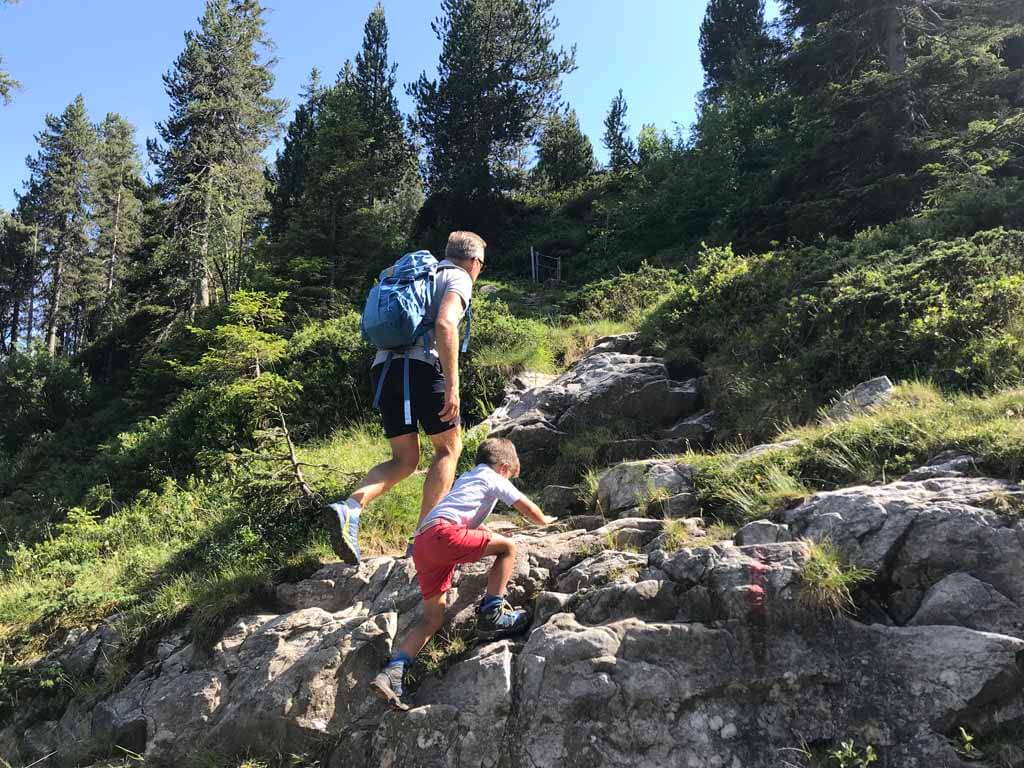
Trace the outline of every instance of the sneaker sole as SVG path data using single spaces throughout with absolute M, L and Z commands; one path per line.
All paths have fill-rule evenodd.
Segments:
M 531 622 L 526 622 L 522 628 L 515 629 L 483 630 L 477 629 L 477 639 L 483 641 L 490 641 L 513 638 L 523 636 L 528 632 Z
M 376 681 L 371 681 L 370 686 L 376 694 L 394 709 L 400 711 L 407 711 L 411 708 L 402 702 L 400 698 L 389 688 L 377 684 Z
M 341 560 L 350 565 L 358 565 L 361 560 L 345 535 L 336 511 L 329 507 L 323 507 L 323 513 L 324 521 L 328 531 L 331 545 L 334 552 Z

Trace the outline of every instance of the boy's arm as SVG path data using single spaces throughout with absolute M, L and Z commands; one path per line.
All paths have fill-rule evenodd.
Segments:
M 515 509 L 532 522 L 539 526 L 543 526 L 550 525 L 557 522 L 557 518 L 545 515 L 539 507 L 527 497 L 524 496 L 513 505 Z

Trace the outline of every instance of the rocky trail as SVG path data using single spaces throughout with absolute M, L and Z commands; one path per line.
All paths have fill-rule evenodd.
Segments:
M 188 765 L 200 754 L 309 755 L 328 768 L 383 766 L 542 768 L 546 766 L 732 768 L 809 765 L 800 751 L 837 747 L 844 740 L 874 747 L 880 767 L 931 768 L 977 765 L 958 752 L 960 727 L 980 738 L 1019 727 L 1024 717 L 1024 524 L 1012 510 L 1024 490 L 1005 480 L 975 476 L 969 456 L 944 455 L 898 481 L 816 494 L 772 521 L 751 522 L 728 540 L 715 542 L 696 513 L 692 468 L 676 459 L 650 458 L 679 441 L 709 439 L 713 419 L 699 411 L 699 381 L 673 378 L 660 360 L 632 354 L 629 338 L 604 341 L 564 376 L 519 389 L 492 418 L 491 429 L 514 439 L 532 467 L 552 461 L 561 442 L 612 416 L 636 420 L 651 437 L 612 448 L 597 490 L 605 517 L 570 514 L 547 530 L 522 530 L 509 600 L 535 609 L 531 631 L 520 640 L 470 646 L 444 662 L 444 672 L 419 679 L 407 713 L 389 711 L 367 688 L 398 634 L 416 618 L 419 600 L 412 563 L 406 558 L 374 557 L 358 567 L 328 564 L 306 580 L 278 586 L 275 607 L 236 620 L 210 649 L 192 643 L 185 628 L 167 635 L 121 689 L 104 697 L 77 700 L 63 713 L 38 712 L 27 706 L 0 733 L 0 753 L 12 764 L 76 765 L 130 749 L 154 764 Z M 856 595 L 854 614 L 829 613 L 808 598 L 807 581 L 816 543 L 827 539 L 872 577 Z M 99 673 L 119 641 L 111 622 L 70 639 L 52 659 L 82 679 Z M 451 598 L 449 637 L 468 637 L 490 560 L 460 569 Z M 650 488 L 661 488 L 659 519 L 641 516 Z M 1024 753 L 1002 754 L 1005 765 L 1024 765 Z M 667 532 L 665 516 L 679 520 Z

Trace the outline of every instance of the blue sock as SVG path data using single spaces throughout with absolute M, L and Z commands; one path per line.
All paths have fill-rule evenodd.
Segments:
M 394 653 L 389 661 L 386 665 L 388 667 L 399 665 L 403 666 L 412 663 L 410 657 L 399 650 L 398 652 Z
M 486 594 L 480 605 L 481 610 L 487 610 L 501 603 L 503 597 L 489 594 Z

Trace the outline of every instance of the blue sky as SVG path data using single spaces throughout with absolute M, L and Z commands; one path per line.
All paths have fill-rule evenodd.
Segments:
M 98 122 L 109 111 L 119 112 L 136 126 L 140 146 L 155 133 L 154 124 L 166 116 L 167 102 L 161 78 L 182 48 L 184 30 L 195 27 L 204 5 L 203 0 L 23 0 L 14 6 L 0 5 L 0 51 L 6 68 L 24 85 L 11 105 L 0 108 L 0 208 L 11 209 L 26 173 L 24 158 L 36 151 L 34 135 L 42 129 L 45 113 L 59 113 L 79 93 L 83 94 L 92 119 Z M 600 140 L 604 115 L 613 96 L 622 87 L 629 106 L 627 118 L 634 133 L 646 122 L 671 131 L 677 123 L 687 128 L 694 120 L 694 99 L 703 79 L 696 42 L 706 0 L 558 0 L 554 10 L 561 23 L 556 38 L 564 47 L 576 43 L 578 70 L 564 79 L 563 96 L 578 112 L 583 128 L 603 158 Z M 363 25 L 376 0 L 266 0 L 268 33 L 276 46 L 276 95 L 290 99 L 289 116 L 311 67 L 317 66 L 330 78 L 360 47 Z M 429 26 L 439 11 L 439 0 L 386 0 L 385 5 L 391 38 L 390 56 L 398 64 L 399 100 L 404 112 L 412 107 L 401 85 L 415 79 L 421 71 L 434 72 L 440 47 Z M 773 14 L 776 0 L 769 0 L 769 13 Z

